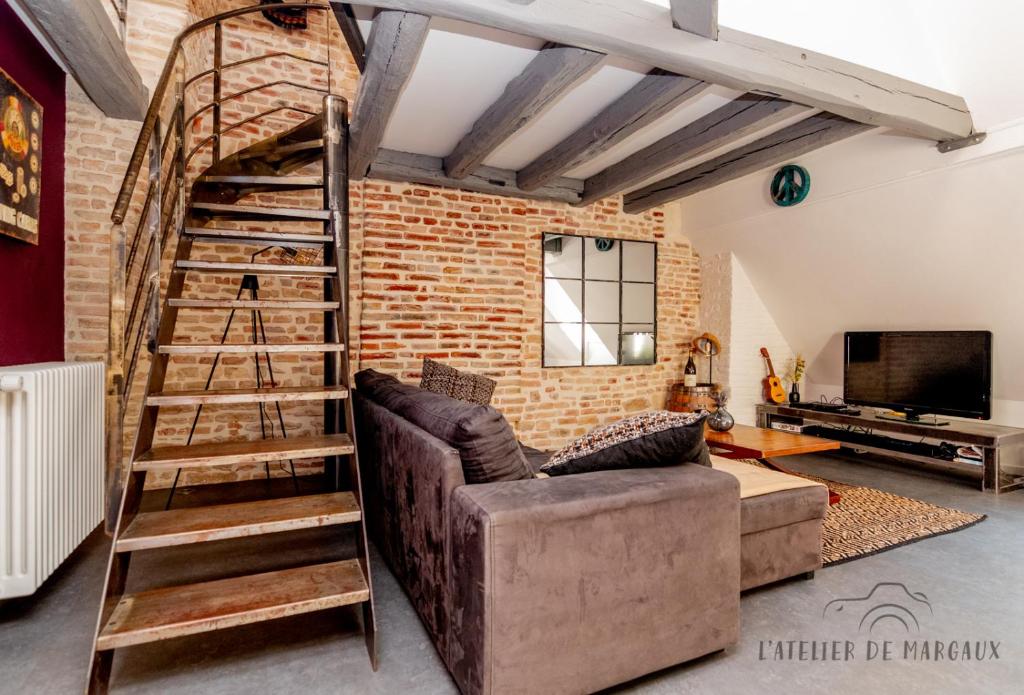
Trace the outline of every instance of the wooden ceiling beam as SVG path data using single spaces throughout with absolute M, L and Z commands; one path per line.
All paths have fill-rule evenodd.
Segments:
M 22 11 L 45 38 L 47 44 L 59 57 L 59 61 L 95 104 L 107 117 L 139 121 L 144 118 L 149 100 L 147 89 L 131 61 L 113 24 L 99 2 L 95 0 L 70 2 L 66 0 L 14 0 L 14 6 Z
M 698 97 L 711 86 L 699 80 L 655 70 L 647 75 L 631 89 L 570 136 L 540 156 L 517 174 L 519 188 L 528 191 L 534 190 L 548 181 L 606 151 L 685 103 Z
M 598 52 L 567 46 L 549 44 L 543 48 L 521 73 L 507 84 L 503 93 L 480 117 L 444 161 L 445 171 L 450 178 L 463 179 L 479 167 L 486 158 L 502 144 L 542 113 L 560 97 L 597 68 L 605 56 Z
M 366 61 L 365 57 L 366 49 L 365 41 L 351 5 L 346 3 L 333 3 L 332 8 L 340 29 L 355 63 L 360 73 L 364 72 Z
M 442 158 L 381 149 L 368 174 L 369 178 L 403 183 L 408 182 L 472 191 L 503 196 L 528 198 L 534 200 L 547 200 L 573 204 L 578 203 L 583 187 L 583 181 L 574 179 L 557 178 L 530 192 L 523 191 L 516 186 L 516 172 L 487 166 L 478 167 L 473 173 L 461 179 L 454 179 L 445 174 Z
M 872 125 L 889 127 L 903 133 L 939 141 L 961 139 L 973 133 L 973 123 L 965 101 L 961 97 L 845 61 L 723 27 L 716 42 L 673 28 L 667 10 L 645 2 L 609 2 L 605 0 L 547 0 L 526 5 L 505 0 L 350 0 L 358 4 L 413 11 L 454 19 L 634 60 L 675 73 L 747 92 L 756 92 L 786 99 Z
M 746 94 L 674 132 L 587 179 L 581 204 L 586 205 L 600 199 L 629 189 L 674 166 L 731 144 L 803 113 L 810 115 L 813 109 L 770 97 Z
M 783 129 L 735 150 L 626 195 L 623 206 L 626 213 L 634 214 L 700 192 L 765 168 L 781 164 L 854 135 L 868 131 L 873 127 L 830 114 L 816 114 L 801 122 Z
M 708 39 L 717 40 L 719 31 L 718 26 L 718 0 L 671 0 L 671 13 L 674 26 L 678 28 Z
M 365 70 L 359 85 L 350 127 L 349 176 L 356 181 L 363 178 L 376 155 L 402 91 L 413 71 L 428 32 L 429 16 L 397 11 L 382 11 L 374 19 L 366 50 Z

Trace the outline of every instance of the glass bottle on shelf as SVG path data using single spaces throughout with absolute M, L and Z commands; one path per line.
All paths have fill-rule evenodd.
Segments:
M 688 353 L 688 359 L 684 369 L 684 377 L 683 381 L 684 387 L 691 388 L 697 386 L 697 370 L 692 355 L 692 348 Z

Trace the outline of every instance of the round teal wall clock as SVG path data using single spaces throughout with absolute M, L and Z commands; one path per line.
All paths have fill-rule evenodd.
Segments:
M 773 178 L 770 189 L 771 196 L 776 205 L 786 207 L 795 205 L 803 201 L 809 193 L 811 182 L 810 176 L 806 169 L 797 165 L 789 164 L 780 168 Z
M 611 250 L 614 246 L 614 240 L 606 238 L 598 238 L 594 240 L 595 247 L 598 251 L 602 252 L 606 252 Z

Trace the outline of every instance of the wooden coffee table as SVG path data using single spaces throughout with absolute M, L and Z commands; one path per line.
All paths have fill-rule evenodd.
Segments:
M 727 432 L 717 432 L 706 428 L 705 438 L 713 453 L 731 459 L 753 458 L 762 459 L 834 450 L 838 450 L 841 446 L 839 442 L 816 437 L 738 424 Z M 725 452 L 714 451 L 717 449 Z
M 737 424 L 727 432 L 717 432 L 705 427 L 705 439 L 713 454 L 730 459 L 759 459 L 767 466 L 777 471 L 793 475 L 799 475 L 768 459 L 800 454 L 820 452 L 840 449 L 840 442 L 817 437 Z M 837 504 L 841 501 L 841 494 L 829 487 L 829 506 Z

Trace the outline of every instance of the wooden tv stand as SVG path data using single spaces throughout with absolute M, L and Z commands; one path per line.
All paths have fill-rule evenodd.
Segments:
M 759 404 L 757 408 L 758 426 L 770 429 L 773 421 L 787 422 L 831 428 L 827 436 L 842 443 L 842 447 L 910 461 L 926 467 L 942 470 L 978 481 L 982 490 L 1000 493 L 1024 487 L 1024 429 L 956 420 L 952 420 L 946 426 L 934 426 L 877 418 L 873 409 L 861 408 L 861 415 L 849 415 L 816 411 L 771 404 Z M 959 462 L 922 454 L 884 440 L 890 435 L 894 438 L 918 438 L 980 447 L 983 454 L 983 465 Z M 851 441 L 843 441 L 843 429 L 850 432 Z

